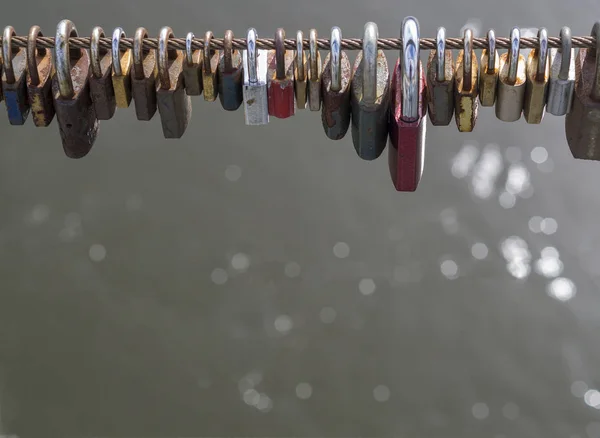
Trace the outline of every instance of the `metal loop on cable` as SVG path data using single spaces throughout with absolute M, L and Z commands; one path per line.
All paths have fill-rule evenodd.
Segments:
M 342 86 L 342 80 L 341 49 L 342 33 L 340 27 L 333 27 L 331 31 L 330 59 L 331 77 L 331 90 L 336 92 L 341 90 Z
M 167 90 L 171 88 L 171 84 L 168 66 L 169 55 L 168 46 L 168 40 L 174 37 L 173 30 L 169 27 L 163 27 L 160 32 L 159 40 L 158 57 L 158 75 L 161 88 Z
M 249 82 L 254 84 L 258 82 L 257 71 L 257 54 L 256 41 L 258 37 L 257 32 L 254 28 L 250 28 L 247 33 L 247 52 L 248 72 L 248 76 Z
M 194 63 L 193 58 L 193 50 L 192 46 L 194 37 L 195 37 L 193 33 L 189 32 L 186 36 L 186 62 L 188 66 L 193 66 Z
M 496 46 L 496 40 L 495 31 L 492 29 L 490 29 L 487 34 L 488 48 L 488 56 L 487 71 L 494 71 L 496 62 L 497 51 Z
M 111 47 L 112 57 L 113 71 L 116 76 L 122 76 L 121 61 L 121 55 L 122 51 L 120 48 L 120 44 L 121 38 L 125 38 L 126 35 L 122 28 L 118 27 L 114 31 L 112 37 L 112 42 Z
M 77 30 L 72 21 L 64 19 L 60 22 L 57 28 L 55 40 L 56 74 L 59 87 L 60 96 L 65 99 L 70 99 L 74 94 L 73 84 L 71 76 L 71 67 L 70 62 L 71 54 L 69 44 L 69 38 L 78 36 Z
M 101 27 L 98 26 L 93 28 L 91 37 L 90 42 L 90 64 L 93 75 L 97 78 L 102 78 L 102 71 L 100 61 L 100 56 L 102 55 L 103 49 L 102 52 L 99 46 L 99 39 L 105 37 L 105 33 Z
M 5 77 L 8 84 L 13 84 L 16 80 L 13 68 L 12 59 L 13 50 L 12 43 L 12 37 L 16 35 L 15 29 L 11 26 L 6 26 L 4 30 L 3 36 L 2 47 L 2 58 L 4 70 Z
M 572 41 L 571 32 L 570 28 L 565 26 L 561 29 L 560 33 L 561 43 L 561 48 L 559 49 L 561 53 L 561 64 L 558 76 L 559 79 L 566 80 L 569 78 L 569 74 L 572 55 Z
M 374 103 L 377 98 L 377 81 L 378 39 L 378 29 L 376 23 L 370 22 L 365 24 L 364 30 L 363 49 L 363 62 L 362 85 L 363 100 L 367 103 Z
M 304 62 L 305 56 L 304 57 L 303 38 L 303 31 L 297 31 L 296 38 L 296 63 L 298 78 L 298 80 L 303 81 L 305 80 Z
M 520 53 L 520 31 L 518 27 L 514 27 L 511 32 L 510 39 L 511 44 L 508 57 L 509 61 L 508 76 L 508 82 L 513 85 L 516 81 L 518 72 L 518 64 Z
M 443 27 L 439 27 L 437 32 L 436 41 L 436 54 L 437 58 L 436 81 L 442 82 L 446 80 L 445 73 L 446 66 L 445 65 L 446 36 L 446 29 Z
M 28 37 L 27 46 L 27 59 L 28 71 L 31 85 L 37 86 L 40 82 L 37 61 L 37 55 L 45 56 L 46 52 L 46 49 L 37 49 L 37 40 L 38 36 L 43 36 L 40 26 L 35 25 L 31 27 Z
M 413 120 L 418 118 L 419 112 L 420 61 L 419 57 L 420 45 L 419 24 L 415 17 L 407 17 L 403 20 L 402 27 L 402 39 L 403 43 L 401 68 L 402 76 L 402 80 L 401 84 L 402 90 L 402 118 L 406 120 Z
M 134 75 L 136 79 L 143 79 L 144 77 L 143 56 L 144 58 L 143 40 L 148 37 L 148 31 L 143 27 L 139 27 L 136 31 L 134 36 L 133 45 L 133 67 Z

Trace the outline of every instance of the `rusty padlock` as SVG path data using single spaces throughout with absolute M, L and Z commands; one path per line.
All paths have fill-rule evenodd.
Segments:
M 419 22 L 413 17 L 408 17 L 403 20 L 402 31 L 402 46 L 401 57 L 396 64 L 392 79 L 392 113 L 390 125 L 390 140 L 388 150 L 388 161 L 391 178 L 397 191 L 415 191 L 421 179 L 424 163 L 427 119 L 425 115 L 427 109 L 426 104 L 426 80 L 423 71 L 419 54 L 420 48 Z
M 89 82 L 91 97 L 98 120 L 108 120 L 113 117 L 116 109 L 116 100 L 112 80 L 112 60 L 111 51 L 99 47 L 99 39 L 105 37 L 104 30 L 100 27 L 95 27 L 92 32 L 90 43 L 90 51 L 91 73 Z
M 211 45 L 213 34 L 211 31 L 207 31 L 205 35 L 204 46 L 203 51 L 202 72 L 204 99 L 206 101 L 212 102 L 216 100 L 218 93 L 218 74 L 220 54 L 218 50 L 212 50 Z
M 294 58 L 294 52 L 285 49 L 285 33 L 284 29 L 280 28 L 276 30 L 275 40 L 276 50 L 269 51 L 269 70 L 267 78 L 268 82 L 268 92 L 269 114 L 274 117 L 284 119 L 293 116 L 295 112 L 294 73 L 293 74 Z
M 268 50 L 256 50 L 257 31 L 253 28 L 249 28 L 247 35 L 247 50 L 243 51 L 244 73 L 244 85 L 243 90 L 245 121 L 246 125 L 264 125 L 269 123 L 268 102 L 267 88 Z
M 310 111 L 319 111 L 321 108 L 321 70 L 322 72 L 321 58 L 317 43 L 318 37 L 316 29 L 311 29 L 309 36 L 309 57 L 308 62 L 309 66 L 308 73 L 308 103 Z
M 8 118 L 11 125 L 23 125 L 27 118 L 30 110 L 27 92 L 27 54 L 24 48 L 18 49 L 12 45 L 12 38 L 16 33 L 13 27 L 7 26 L 4 30 L 2 45 L 2 59 L 3 63 L 2 84 L 2 88 L 8 115 Z
M 112 80 L 115 96 L 116 106 L 120 108 L 128 108 L 131 102 L 132 96 L 131 82 L 132 54 L 131 49 L 120 49 L 120 44 L 121 38 L 127 37 L 122 28 L 116 28 L 113 33 L 111 50 L 112 52 Z
M 478 113 L 479 71 L 478 62 L 473 49 L 473 30 L 469 28 L 464 31 L 464 49 L 460 51 L 457 59 L 455 81 L 455 121 L 460 132 L 469 132 L 473 131 L 477 118 Z
M 600 21 L 594 24 L 591 34 L 595 39 L 596 43 L 595 49 L 579 49 L 575 62 L 575 71 L 576 83 L 572 110 L 566 116 L 565 122 L 566 136 L 572 155 L 577 159 L 600 160 Z
M 520 119 L 525 98 L 526 84 L 526 70 L 524 57 L 520 53 L 520 29 L 516 27 L 511 30 L 510 42 L 511 44 L 508 52 L 501 55 L 500 62 L 495 113 L 497 118 L 505 122 L 514 122 Z
M 237 50 L 233 48 L 233 43 L 234 35 L 231 30 L 227 30 L 223 42 L 224 46 L 220 56 L 218 85 L 220 102 L 223 108 L 228 111 L 236 111 L 242 103 L 243 99 L 243 73 L 242 54 Z
M 335 140 L 340 140 L 345 136 L 349 127 L 351 118 L 350 87 L 352 76 L 350 63 L 346 53 L 341 50 L 342 33 L 339 27 L 333 27 L 331 31 L 330 52 L 327 56 L 325 62 L 325 66 L 321 77 L 322 81 L 322 108 L 321 117 L 323 127 L 328 138 Z
M 454 70 L 452 50 L 446 50 L 446 33 L 445 28 L 441 27 L 438 30 L 436 40 L 436 49 L 431 50 L 430 53 L 427 68 L 427 92 L 428 110 L 429 118 L 434 126 L 444 126 L 449 125 L 454 115 Z
M 184 80 L 186 93 L 191 96 L 201 95 L 203 90 L 202 70 L 203 66 L 203 55 L 201 50 L 193 50 L 192 44 L 195 36 L 191 31 L 186 36 L 186 59 L 184 63 L 183 70 Z
M 379 157 L 387 145 L 388 133 L 388 124 L 390 97 L 389 80 L 389 70 L 384 52 L 378 49 L 378 29 L 376 23 L 370 22 L 365 25 L 362 51 L 358 55 L 355 62 L 351 90 L 352 138 L 355 149 L 359 157 L 365 160 L 373 160 Z
M 296 104 L 298 109 L 305 109 L 307 104 L 308 82 L 308 67 L 303 45 L 303 32 L 298 30 L 296 38 L 296 54 L 294 62 L 294 80 Z
M 496 39 L 494 30 L 490 29 L 487 35 L 488 45 L 488 49 L 483 49 L 481 59 L 481 73 L 479 79 L 479 98 L 481 106 L 489 107 L 494 105 L 496 100 L 496 93 L 499 71 L 499 57 L 496 48 Z
M 164 137 L 167 139 L 174 139 L 181 138 L 185 132 L 191 117 L 192 109 L 190 96 L 186 94 L 184 86 L 183 67 L 185 55 L 183 52 L 168 48 L 168 40 L 175 37 L 170 27 L 163 27 L 160 31 L 157 54 L 158 62 L 157 100 Z
M 548 90 L 547 111 L 551 114 L 558 116 L 565 115 L 571 110 L 575 85 L 575 55 L 572 46 L 572 40 L 570 28 L 564 27 L 560 30 L 561 45 L 561 49 L 552 49 L 550 53 L 550 60 L 551 68 L 549 85 Z
M 53 97 L 60 134 L 65 154 L 70 158 L 81 158 L 88 154 L 94 144 L 99 128 L 99 124 L 90 94 L 90 59 L 87 50 L 74 48 L 70 48 L 69 38 L 78 36 L 76 28 L 70 20 L 62 20 L 59 24 L 56 33 L 55 46 L 56 73 L 53 79 Z
M 52 54 L 50 50 L 43 48 L 37 48 L 37 38 L 43 35 L 39 26 L 33 26 L 30 30 L 28 37 L 27 48 L 27 58 L 28 68 L 27 87 L 28 99 L 31 107 L 32 117 L 34 123 L 36 127 L 45 127 L 49 125 L 53 119 L 55 114 L 54 104 L 52 98 L 52 79 L 53 73 Z
M 550 70 L 548 60 L 548 35 L 545 27 L 538 30 L 538 47 L 532 50 L 528 57 L 526 69 L 526 88 L 523 112 L 526 122 L 530 124 L 538 124 L 542 121 L 545 111 Z
M 131 72 L 132 90 L 132 94 L 135 106 L 137 120 L 146 121 L 151 120 L 157 110 L 156 81 L 157 68 L 156 63 L 156 51 L 143 49 L 143 40 L 148 37 L 148 33 L 145 28 L 141 27 L 136 30 L 133 43 L 133 68 Z

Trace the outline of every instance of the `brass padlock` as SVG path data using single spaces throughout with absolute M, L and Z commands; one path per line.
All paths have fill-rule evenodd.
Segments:
M 316 29 L 311 29 L 309 37 L 309 57 L 308 64 L 309 62 L 308 77 L 308 104 L 311 111 L 319 111 L 321 108 L 321 76 L 322 70 L 321 57 L 317 43 L 318 35 Z
M 548 60 L 548 36 L 545 28 L 541 28 L 538 32 L 539 46 L 531 51 L 528 57 L 526 71 L 526 89 L 523 114 L 527 123 L 532 124 L 538 124 L 542 121 L 545 111 L 550 70 Z
M 576 80 L 575 91 L 572 109 L 566 116 L 565 123 L 567 141 L 574 157 L 579 159 L 600 160 L 600 22 L 595 22 L 591 33 L 597 43 L 595 49 L 580 49 L 575 61 L 575 72 Z
M 519 53 L 520 49 L 520 29 L 516 27 L 511 30 L 510 44 L 511 43 L 508 53 L 501 54 L 500 61 L 500 68 L 498 81 L 497 96 L 495 111 L 496 117 L 500 120 L 507 122 L 514 122 L 520 119 L 524 102 L 526 87 L 526 70 L 524 57 Z
M 28 38 L 27 49 L 27 60 L 28 66 L 27 89 L 28 95 L 33 121 L 36 127 L 45 127 L 49 125 L 53 119 L 55 114 L 54 104 L 52 98 L 52 79 L 53 73 L 52 54 L 50 50 L 43 48 L 37 48 L 37 38 L 43 35 L 39 26 L 33 26 L 30 30 Z
M 12 45 L 12 37 L 16 36 L 15 30 L 11 26 L 7 26 L 4 30 L 2 45 L 2 58 L 3 62 L 2 87 L 9 121 L 11 125 L 23 125 L 27 119 L 30 109 L 27 93 L 27 56 L 25 48 L 18 49 Z
M 496 99 L 496 94 L 499 71 L 499 57 L 496 48 L 496 39 L 494 30 L 490 29 L 487 35 L 488 45 L 488 49 L 483 49 L 481 59 L 481 71 L 479 79 L 479 99 L 481 105 L 487 107 L 494 106 Z
M 191 96 L 201 95 L 203 90 L 202 74 L 203 60 L 203 55 L 201 50 L 193 50 L 192 45 L 194 37 L 193 33 L 189 32 L 186 37 L 186 58 L 183 69 L 184 78 L 186 93 Z
M 170 27 L 163 27 L 159 35 L 157 56 L 158 62 L 157 99 L 164 137 L 167 139 L 181 138 L 185 132 L 191 117 L 192 109 L 190 96 L 186 94 L 184 86 L 183 65 L 185 56 L 183 52 L 168 48 L 168 42 L 170 38 L 175 38 Z
M 298 109 L 305 109 L 307 104 L 308 80 L 308 75 L 307 73 L 308 67 L 303 45 L 303 32 L 298 30 L 296 38 L 296 56 L 294 62 L 294 82 L 296 103 Z
M 207 101 L 212 102 L 216 100 L 218 93 L 218 73 L 220 54 L 218 50 L 211 50 L 211 43 L 213 36 L 213 32 L 209 31 L 205 35 L 203 55 L 202 75 L 204 94 L 204 100 Z
M 90 51 L 91 73 L 89 82 L 91 98 L 95 108 L 96 115 L 99 120 L 108 120 L 113 117 L 116 109 L 116 100 L 112 80 L 112 59 L 111 52 L 100 47 L 99 40 L 105 36 L 103 29 L 100 27 L 95 27 L 92 32 L 90 43 Z
M 73 22 L 64 19 L 58 25 L 55 42 L 56 73 L 53 79 L 53 97 L 60 134 L 65 154 L 70 158 L 80 158 L 88 154 L 94 143 L 98 133 L 99 125 L 94 106 L 90 96 L 90 58 L 87 50 L 69 47 L 69 38 L 79 36 Z
M 143 121 L 148 121 L 152 119 L 157 109 L 156 82 L 157 69 L 156 62 L 156 51 L 143 48 L 143 40 L 148 37 L 148 33 L 145 28 L 141 27 L 136 30 L 133 43 L 133 67 L 131 72 L 132 90 L 132 94 L 134 101 L 137 119 Z
M 115 93 L 116 106 L 120 108 L 128 108 L 131 102 L 132 96 L 131 74 L 132 62 L 132 53 L 131 49 L 120 50 L 120 44 L 121 38 L 127 37 L 122 28 L 116 28 L 113 33 L 112 38 L 112 62 L 113 66 L 112 77 L 113 88 Z
M 473 31 L 469 28 L 464 31 L 464 49 L 460 51 L 457 58 L 455 80 L 455 119 L 459 132 L 469 132 L 473 131 L 477 119 L 478 111 L 478 62 L 473 49 Z

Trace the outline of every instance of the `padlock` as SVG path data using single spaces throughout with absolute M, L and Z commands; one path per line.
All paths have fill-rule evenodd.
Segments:
M 157 69 L 156 62 L 156 51 L 143 48 L 143 40 L 148 37 L 148 33 L 145 28 L 141 27 L 136 30 L 133 43 L 133 67 L 131 72 L 132 90 L 132 94 L 135 106 L 137 120 L 148 121 L 152 119 L 157 109 L 156 82 Z
M 427 97 L 429 118 L 433 125 L 442 126 L 449 125 L 454 115 L 454 70 L 452 50 L 446 50 L 446 33 L 445 28 L 441 27 L 438 30 L 436 40 L 436 49 L 431 50 L 430 53 L 427 68 Z
M 339 27 L 333 27 L 331 31 L 330 52 L 326 57 L 325 64 L 321 77 L 322 81 L 322 101 L 321 117 L 323 127 L 328 138 L 334 140 L 341 140 L 346 134 L 350 124 L 351 115 L 350 92 L 350 87 L 352 76 L 350 63 L 347 54 L 341 50 L 342 33 Z
M 478 62 L 473 49 L 473 34 L 472 29 L 468 28 L 464 32 L 464 48 L 459 53 L 457 59 L 455 79 L 455 121 L 460 132 L 469 132 L 473 131 L 477 119 L 478 111 L 478 97 L 479 87 Z
M 58 26 L 55 41 L 55 52 L 56 72 L 53 79 L 53 97 L 60 134 L 65 154 L 70 158 L 81 158 L 89 153 L 95 141 L 99 128 L 99 124 L 90 94 L 90 58 L 87 50 L 74 48 L 70 48 L 69 38 L 79 36 L 73 22 L 63 19 Z
M 378 30 L 376 23 L 370 22 L 365 25 L 362 51 L 358 55 L 355 62 L 351 90 L 352 138 L 355 149 L 359 157 L 365 160 L 373 160 L 379 157 L 386 147 L 388 136 L 388 124 L 390 97 L 389 80 L 389 70 L 384 52 L 377 48 Z
M 8 115 L 8 118 L 11 125 L 23 125 L 27 119 L 30 109 L 27 92 L 27 54 L 25 48 L 18 49 L 12 46 L 12 37 L 16 35 L 15 31 L 11 26 L 7 26 L 4 30 L 2 45 L 2 59 L 3 63 L 2 84 L 2 88 Z
M 202 66 L 202 75 L 204 98 L 205 101 L 212 102 L 216 100 L 218 92 L 218 74 L 220 54 L 218 50 L 211 50 L 211 42 L 214 34 L 210 31 L 207 31 L 205 35 Z
M 296 54 L 294 62 L 294 80 L 296 104 L 298 109 L 305 109 L 307 104 L 308 80 L 308 76 L 307 72 L 308 68 L 307 61 L 304 51 L 303 42 L 303 32 L 298 30 L 296 38 Z
M 202 70 L 203 66 L 203 55 L 201 50 L 193 50 L 192 44 L 195 36 L 192 32 L 189 32 L 186 37 L 186 59 L 183 66 L 184 81 L 186 93 L 191 96 L 201 95 L 203 90 Z
M 27 87 L 28 98 L 31 108 L 32 118 L 36 127 L 45 127 L 49 125 L 53 119 L 55 114 L 54 104 L 52 98 L 52 79 L 53 73 L 52 54 L 50 50 L 43 48 L 37 48 L 37 38 L 43 35 L 39 26 L 33 26 L 30 30 L 27 43 L 27 62 L 28 66 Z
M 520 33 L 519 28 L 515 27 L 511 31 L 509 51 L 501 55 L 500 62 L 495 111 L 497 119 L 507 122 L 514 122 L 520 119 L 524 103 L 526 87 L 526 70 L 524 57 L 519 53 L 520 47 Z
M 397 191 L 415 191 L 421 179 L 424 163 L 427 119 L 425 115 L 427 109 L 426 104 L 426 80 L 419 55 L 420 47 L 419 22 L 413 17 L 408 17 L 403 20 L 402 31 L 402 46 L 401 57 L 396 64 L 392 79 L 392 96 L 390 130 L 390 138 L 388 150 L 388 161 L 391 178 Z
M 99 39 L 105 37 L 104 30 L 100 27 L 95 27 L 92 32 L 90 43 L 90 49 L 91 73 L 89 82 L 91 97 L 98 120 L 108 120 L 113 117 L 116 109 L 116 99 L 112 79 L 112 59 L 111 52 L 99 47 Z
M 321 58 L 317 43 L 318 37 L 316 29 L 311 29 L 309 37 L 309 57 L 308 62 L 309 66 L 308 73 L 308 106 L 311 111 L 319 111 L 321 108 L 321 70 L 322 72 Z
M 227 30 L 223 42 L 223 50 L 220 55 L 218 85 L 220 102 L 223 108 L 228 111 L 236 111 L 242 103 L 243 99 L 243 63 L 242 54 L 237 50 L 233 48 L 233 43 L 234 35 L 231 30 Z
M 266 125 L 269 121 L 267 88 L 268 50 L 257 50 L 256 45 L 256 41 L 258 37 L 255 29 L 251 28 L 247 34 L 247 50 L 243 51 L 244 74 L 244 83 L 243 90 L 245 121 L 246 125 Z
M 562 116 L 566 114 L 571 110 L 575 85 L 575 55 L 572 46 L 571 30 L 567 27 L 563 27 L 560 32 L 561 44 L 561 49 L 551 49 L 550 54 L 550 61 L 551 69 L 548 90 L 547 111 L 551 114 L 558 116 Z
M 579 159 L 600 160 L 600 21 L 594 24 L 591 35 L 595 38 L 596 45 L 595 49 L 580 48 L 575 61 L 575 71 L 576 81 L 574 97 L 571 111 L 566 115 L 565 126 L 567 140 L 573 156 Z
M 269 69 L 267 77 L 268 85 L 267 89 L 268 93 L 269 112 L 270 116 L 283 119 L 293 116 L 295 111 L 294 76 L 293 70 L 294 64 L 294 52 L 285 49 L 285 33 L 284 29 L 280 28 L 276 30 L 275 40 L 276 50 L 269 51 Z
M 479 96 L 480 104 L 485 107 L 495 106 L 496 98 L 496 93 L 499 71 L 499 57 L 496 48 L 496 39 L 494 30 L 490 29 L 487 35 L 488 45 L 488 49 L 483 49 L 481 59 L 481 71 L 479 79 Z
M 550 70 L 548 60 L 548 36 L 545 27 L 538 30 L 538 47 L 531 51 L 528 57 L 526 68 L 526 91 L 523 112 L 526 122 L 530 124 L 538 124 L 542 121 L 545 111 Z
M 112 38 L 112 62 L 113 66 L 112 77 L 113 87 L 115 94 L 116 106 L 120 108 L 128 108 L 131 102 L 132 95 L 131 84 L 131 78 L 130 74 L 132 66 L 132 53 L 131 49 L 120 49 L 120 39 L 126 37 L 126 35 L 122 28 L 116 28 L 113 33 Z
M 191 117 L 192 109 L 190 96 L 186 94 L 184 86 L 183 67 L 185 55 L 183 52 L 168 48 L 168 42 L 170 38 L 175 38 L 170 27 L 163 27 L 160 32 L 158 43 L 157 57 L 158 71 L 158 79 L 156 88 L 157 94 L 157 100 L 164 137 L 167 139 L 174 139 L 181 138 L 185 132 Z

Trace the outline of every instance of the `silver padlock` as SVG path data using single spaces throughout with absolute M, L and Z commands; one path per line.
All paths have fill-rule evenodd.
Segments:
M 551 49 L 550 56 L 550 64 L 551 68 L 549 86 L 548 91 L 547 112 L 557 116 L 563 116 L 570 112 L 572 105 L 575 86 L 575 54 L 572 45 L 571 30 L 567 27 L 563 27 L 560 32 L 561 44 L 561 49 Z
M 525 98 L 526 86 L 526 72 L 525 59 L 520 53 L 520 29 L 516 27 L 511 31 L 509 52 L 501 55 L 500 62 L 500 69 L 498 82 L 497 97 L 495 112 L 498 119 L 507 122 L 514 122 L 520 119 L 522 112 Z
M 256 46 L 257 34 L 256 29 L 250 28 L 247 34 L 247 50 L 243 50 L 243 66 L 244 72 L 243 95 L 245 118 L 246 125 L 264 125 L 269 123 L 267 84 L 268 56 L 268 50 L 257 50 Z

